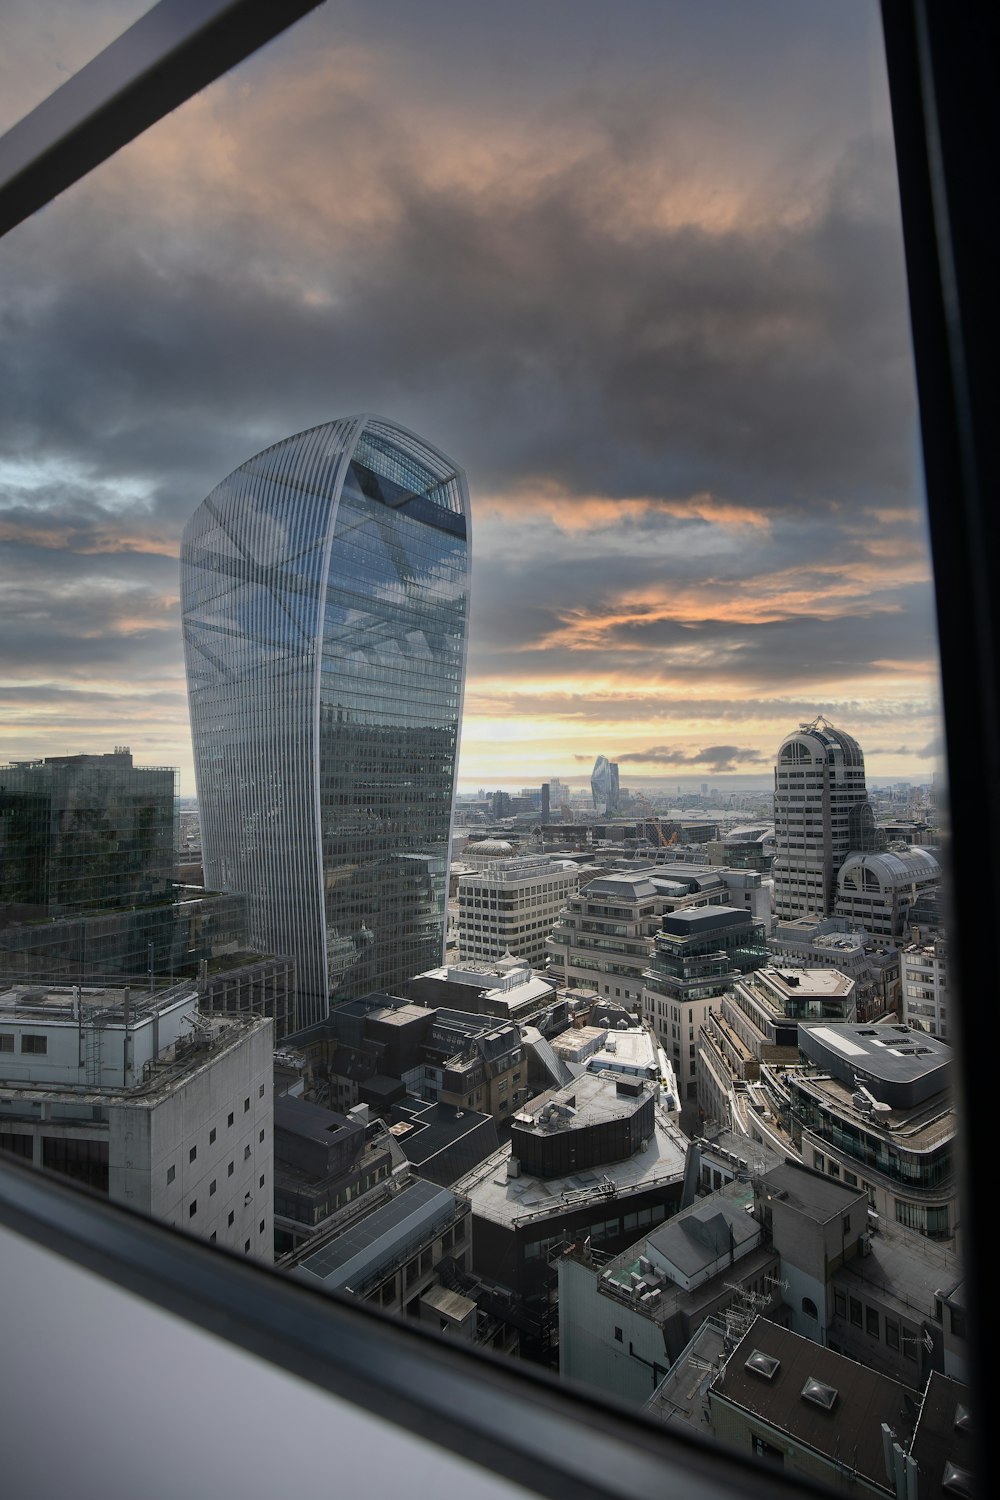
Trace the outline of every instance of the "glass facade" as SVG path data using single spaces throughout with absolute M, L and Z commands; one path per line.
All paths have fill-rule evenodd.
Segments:
M 0 769 L 0 915 L 4 921 L 44 919 L 75 912 L 122 908 L 171 897 L 176 843 L 176 773 L 173 769 L 134 767 L 130 751 L 123 748 L 106 755 L 76 755 L 14 764 Z
M 618 812 L 620 803 L 619 770 L 618 764 L 610 761 L 602 753 L 596 759 L 591 778 L 592 799 L 595 810 L 603 816 Z
M 685 920 L 667 917 L 662 931 L 656 933 L 654 955 L 642 977 L 647 989 L 679 1002 L 717 996 L 723 994 L 737 973 L 746 973 L 762 967 L 769 959 L 763 924 L 749 918 L 710 925 L 709 930 L 684 932 Z M 667 931 L 667 923 L 671 923 L 682 931 Z
M 367 416 L 336 421 L 286 439 L 242 465 L 203 502 L 186 529 L 182 550 L 182 613 L 206 881 L 214 888 L 248 895 L 251 940 L 297 960 L 297 1025 L 321 1020 L 332 1004 L 372 991 L 397 989 L 405 978 L 442 962 L 450 840 L 465 666 L 468 601 L 468 494 L 464 473 L 439 451 L 394 424 Z
M 202 960 L 212 961 L 245 950 L 246 905 L 241 897 L 208 894 L 137 904 L 129 908 L 0 926 L 0 981 L 48 980 L 69 983 L 169 974 L 194 973 Z

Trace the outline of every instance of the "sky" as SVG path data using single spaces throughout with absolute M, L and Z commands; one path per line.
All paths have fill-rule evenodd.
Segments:
M 941 752 L 936 645 L 896 184 L 876 5 L 617 0 L 330 2 L 13 231 L 0 246 L 0 760 L 130 745 L 138 763 L 178 765 L 182 794 L 194 794 L 179 619 L 178 553 L 182 527 L 208 491 L 251 454 L 289 434 L 352 412 L 378 412 L 424 435 L 466 467 L 472 501 L 472 609 L 460 780 L 467 789 L 586 777 L 598 752 L 618 760 L 624 785 L 768 775 L 783 736 L 820 712 L 860 740 L 870 776 L 929 782 Z M 4 129 L 142 13 L 142 0 L 8 0 L 0 74 Z

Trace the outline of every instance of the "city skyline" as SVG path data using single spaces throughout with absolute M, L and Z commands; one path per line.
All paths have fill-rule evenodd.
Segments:
M 893 162 L 876 10 L 858 6 L 815 15 L 790 5 L 716 6 L 713 17 L 636 5 L 609 16 L 585 5 L 457 23 L 455 6 L 388 10 L 376 21 L 351 4 L 318 13 L 136 142 L 8 239 L 7 407 L 0 470 L 5 576 L 4 758 L 132 746 L 138 762 L 178 764 L 183 796 L 194 793 L 180 645 L 177 570 L 181 525 L 201 497 L 247 453 L 345 410 L 376 410 L 462 454 L 475 498 L 477 540 L 460 787 L 583 775 L 601 752 L 620 762 L 622 781 L 761 777 L 789 725 L 824 713 L 863 740 L 871 779 L 931 780 L 940 753 L 936 655 Z M 80 19 L 60 4 L 44 37 L 20 5 L 4 70 L 11 121 L 132 17 L 111 0 Z M 723 20 L 734 45 L 717 46 Z

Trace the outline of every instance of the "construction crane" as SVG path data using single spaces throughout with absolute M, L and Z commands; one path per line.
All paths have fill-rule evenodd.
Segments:
M 679 841 L 679 834 L 676 830 L 669 838 L 665 834 L 660 823 L 646 797 L 640 793 L 632 793 L 634 799 L 640 802 L 644 808 L 649 820 L 656 830 L 660 844 L 665 848 L 669 848 Z

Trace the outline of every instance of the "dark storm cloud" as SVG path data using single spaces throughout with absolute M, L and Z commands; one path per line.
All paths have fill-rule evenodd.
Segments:
M 936 736 L 933 740 L 922 746 L 873 747 L 866 752 L 870 755 L 889 756 L 903 756 L 926 760 L 941 760 L 945 752 L 943 736 Z
M 564 100 L 566 119 L 581 130 L 580 146 L 518 186 L 517 165 L 477 185 L 437 180 L 435 159 L 408 143 L 405 109 L 383 93 L 331 89 L 320 119 L 312 108 L 288 115 L 276 136 L 266 90 L 285 81 L 262 68 L 261 110 L 220 106 L 217 126 L 242 131 L 228 142 L 230 179 L 202 178 L 194 138 L 190 175 L 205 201 L 158 204 L 140 169 L 142 151 L 100 173 L 15 237 L 14 293 L 2 330 L 11 365 L 5 436 L 16 452 L 61 453 L 99 477 L 137 474 L 159 485 L 158 509 L 179 524 L 205 491 L 258 444 L 341 412 L 372 407 L 405 416 L 455 450 L 470 471 L 474 491 L 545 478 L 576 492 L 626 496 L 710 490 L 739 503 L 792 508 L 888 495 L 909 499 L 913 410 L 896 225 L 890 217 L 892 165 L 887 142 L 844 143 L 839 163 L 790 217 L 756 218 L 751 204 L 722 230 L 636 212 L 633 197 L 647 177 L 657 181 L 676 134 L 671 97 L 639 87 L 627 98 L 611 88 Z M 319 181 L 337 147 L 351 158 L 379 212 L 354 223 L 335 195 L 300 183 L 313 164 Z M 562 125 L 556 92 L 539 131 Z M 185 136 L 182 116 L 156 128 Z
M 41 681 L 97 675 L 179 679 L 176 553 L 182 527 L 203 496 L 239 463 L 280 437 L 351 411 L 380 411 L 428 435 L 467 467 L 474 505 L 470 703 L 484 676 L 512 711 L 538 714 L 519 682 L 603 680 L 604 697 L 579 695 L 585 719 L 619 714 L 608 693 L 653 706 L 658 682 L 715 705 L 734 739 L 747 711 L 714 687 L 717 676 L 784 704 L 808 688 L 882 681 L 887 660 L 916 671 L 934 655 L 914 477 L 914 411 L 892 159 L 882 106 L 868 122 L 862 21 L 843 7 L 802 20 L 799 6 L 716 4 L 710 18 L 675 7 L 534 6 L 369 8 L 349 0 L 320 14 L 155 129 L 8 238 L 0 326 L 0 537 L 7 559 L 1 615 L 8 675 Z M 596 496 L 618 512 L 581 531 L 570 522 Z
M 639 751 L 619 753 L 617 758 L 619 762 L 639 762 L 662 767 L 677 767 L 706 766 L 709 770 L 718 773 L 733 771 L 739 766 L 769 764 L 768 758 L 751 748 L 728 745 L 713 745 L 700 750 L 687 752 L 666 746 L 655 746 Z

